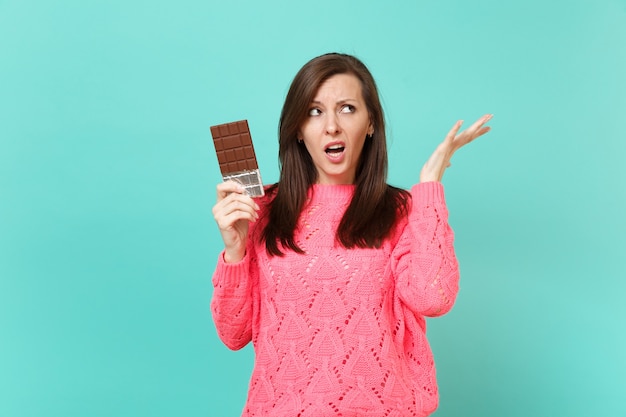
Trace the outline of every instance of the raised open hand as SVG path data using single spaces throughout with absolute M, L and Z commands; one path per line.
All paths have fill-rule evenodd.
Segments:
M 435 181 L 441 181 L 445 170 L 451 165 L 450 161 L 454 153 L 463 146 L 490 131 L 490 127 L 484 125 L 494 116 L 491 114 L 487 114 L 478 119 L 475 123 L 465 130 L 460 133 L 458 133 L 463 122 L 462 120 L 457 121 L 453 127 L 448 133 L 443 142 L 441 142 L 422 168 L 420 175 L 420 182 Z

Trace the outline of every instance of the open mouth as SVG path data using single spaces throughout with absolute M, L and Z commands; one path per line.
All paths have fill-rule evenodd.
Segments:
M 325 149 L 325 152 L 330 155 L 338 155 L 342 153 L 345 149 L 345 147 L 341 145 L 331 145 Z

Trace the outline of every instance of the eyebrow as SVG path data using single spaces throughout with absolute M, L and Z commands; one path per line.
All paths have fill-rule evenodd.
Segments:
M 343 98 L 345 99 L 341 99 L 335 102 L 335 104 L 343 104 L 349 102 L 358 102 L 358 99 L 352 98 Z M 310 102 L 312 103 L 310 104 L 324 104 L 321 102 L 316 100 L 314 100 Z

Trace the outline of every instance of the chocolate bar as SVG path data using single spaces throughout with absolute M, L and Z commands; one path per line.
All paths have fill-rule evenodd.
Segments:
M 242 120 L 234 122 L 211 126 L 211 132 L 222 176 L 224 181 L 233 180 L 238 182 L 243 185 L 247 193 L 252 197 L 256 197 L 264 195 L 264 191 L 251 137 L 247 120 Z

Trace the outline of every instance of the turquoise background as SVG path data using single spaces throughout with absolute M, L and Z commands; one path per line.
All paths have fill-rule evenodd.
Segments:
M 626 2 L 622 0 L 570 1 L 389 1 L 246 2 L 101 0 L 0 1 L 0 416 L 238 416 L 244 403 L 253 357 L 251 347 L 232 353 L 218 341 L 210 314 L 211 276 L 221 244 L 211 213 L 220 176 L 208 126 L 248 118 L 265 182 L 277 181 L 277 121 L 286 90 L 297 70 L 312 57 L 331 50 L 356 54 L 369 66 L 379 84 L 389 122 L 391 183 L 408 188 L 417 178 L 422 163 L 459 117 L 469 123 L 486 112 L 494 113 L 493 131 L 457 154 L 444 180 L 462 273 L 462 289 L 455 308 L 448 316 L 429 321 L 429 335 L 438 364 L 441 404 L 436 416 L 520 416 L 626 416 L 626 214 L 624 125 L 626 114 Z

